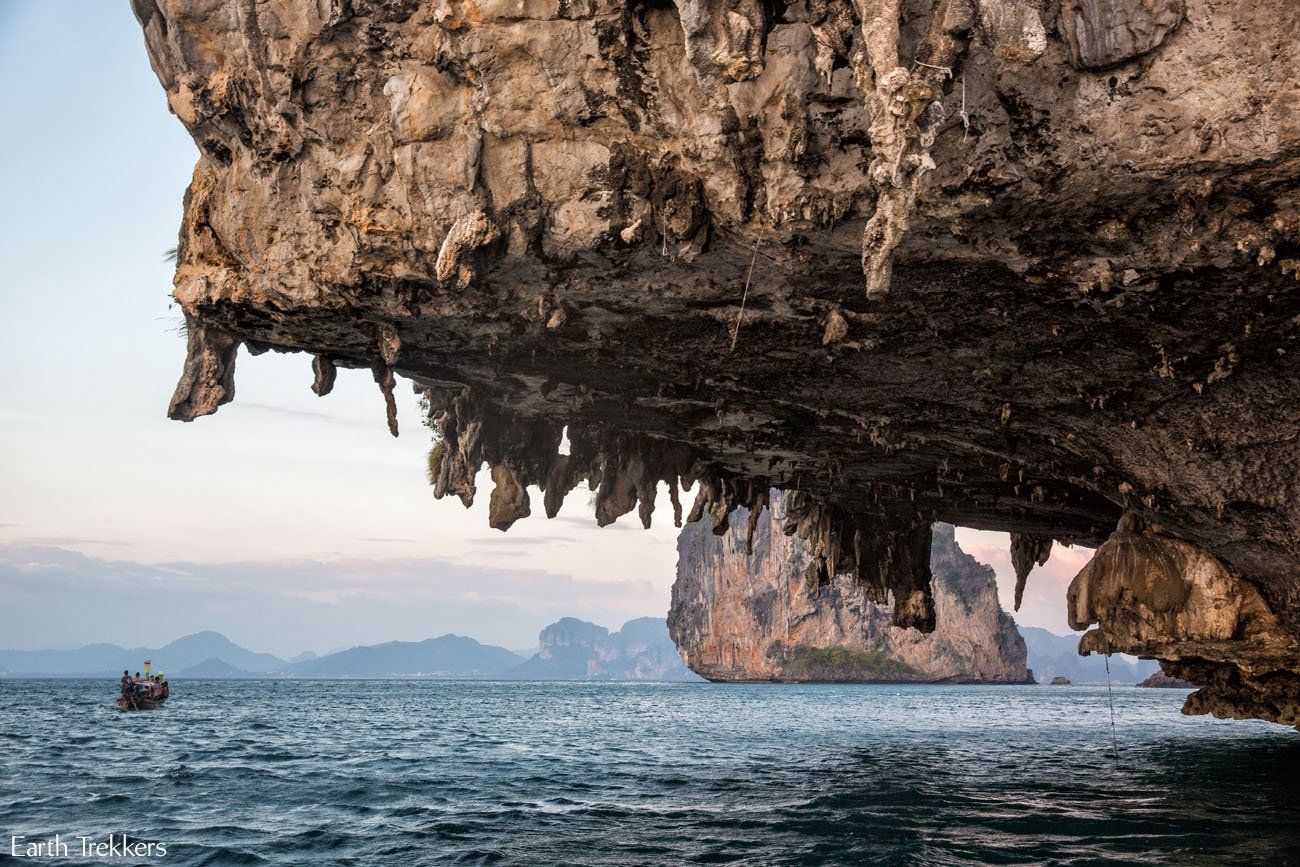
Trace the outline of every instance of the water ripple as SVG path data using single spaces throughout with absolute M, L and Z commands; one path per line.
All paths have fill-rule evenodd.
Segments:
M 121 834 L 168 843 L 168 865 L 533 864 L 617 865 L 622 864 L 1300 864 L 1300 738 L 1282 727 L 1181 717 L 1179 691 L 1117 690 L 1119 762 L 1112 756 L 1105 688 L 561 684 L 457 682 L 178 682 L 170 704 L 152 713 L 120 714 L 112 706 L 111 682 L 0 680 L 0 831 L 30 837 Z

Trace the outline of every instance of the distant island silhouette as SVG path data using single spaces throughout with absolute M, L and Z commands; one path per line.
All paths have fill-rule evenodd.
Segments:
M 215 631 L 200 631 L 156 648 L 93 644 L 71 650 L 0 650 L 0 675 L 12 677 L 116 677 L 125 669 L 136 670 L 147 657 L 171 679 L 292 677 L 303 678 L 458 678 L 536 680 L 624 680 L 697 681 L 701 679 L 685 667 L 661 617 L 632 619 L 617 632 L 568 616 L 540 631 L 538 650 L 530 657 L 464 636 L 448 634 L 416 642 L 398 641 L 354 647 L 319 656 L 307 651 L 290 659 L 248 650 Z
M 420 641 L 396 641 L 353 647 L 318 656 L 308 650 L 289 659 L 246 649 L 216 631 L 200 631 L 156 648 L 97 643 L 70 650 L 0 650 L 0 677 L 116 677 L 125 669 L 135 670 L 148 657 L 172 679 L 293 677 L 298 678 L 414 678 L 591 681 L 607 680 L 702 681 L 684 665 L 662 618 L 635 618 L 614 632 L 596 624 L 567 616 L 541 630 L 536 652 L 522 653 L 450 633 Z M 1029 651 L 1028 663 L 1040 683 L 1062 675 L 1077 683 L 1106 682 L 1103 658 L 1077 656 L 1077 636 L 1061 636 L 1036 627 L 1019 627 Z M 1156 662 L 1116 657 L 1110 660 L 1112 681 L 1133 684 L 1159 670 Z

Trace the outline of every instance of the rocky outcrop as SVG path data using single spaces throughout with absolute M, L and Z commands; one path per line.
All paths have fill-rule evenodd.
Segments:
M 1137 684 L 1140 688 L 1157 688 L 1186 689 L 1193 690 L 1197 688 L 1195 683 L 1167 674 L 1164 670 L 1159 670 Z
M 1214 557 L 1132 514 L 1126 514 L 1116 530 L 1069 586 L 1069 624 L 1076 630 L 1097 624 L 1080 640 L 1080 653 L 1122 651 L 1160 659 L 1163 671 L 1176 678 L 1198 684 L 1203 688 L 1189 696 L 1183 712 L 1242 718 L 1256 717 L 1284 722 L 1300 721 L 1300 647 L 1294 634 L 1284 627 L 1257 590 Z
M 789 514 L 779 493 L 756 522 L 751 553 L 747 553 L 748 515 L 743 509 L 732 515 L 725 534 L 715 536 L 705 523 L 688 524 L 679 537 L 677 573 L 668 627 L 689 668 L 713 681 L 896 681 L 1016 683 L 1032 682 L 1026 667 L 1026 649 L 1013 620 L 999 606 L 993 571 L 964 553 L 956 543 L 951 525 L 936 525 L 929 554 L 935 604 L 935 630 L 929 633 L 894 626 L 890 606 L 874 604 L 853 577 L 842 573 L 823 586 L 809 585 L 805 577 L 809 560 L 802 541 L 781 531 Z
M 898 625 L 934 625 L 926 551 L 935 519 L 1018 534 L 1018 567 L 1040 562 L 1053 540 L 1101 544 L 1127 510 L 1221 567 L 1276 621 L 1278 641 L 1232 641 L 1157 634 L 1178 619 L 1161 615 L 1139 642 L 1155 656 L 1214 667 L 1192 707 L 1300 722 L 1291 639 L 1300 634 L 1300 352 L 1300 184 L 1300 7 L 1291 0 L 818 0 L 804 4 L 515 0 L 271 0 L 231 3 L 131 0 L 169 104 L 202 152 L 185 200 L 174 293 L 188 321 L 189 355 L 170 415 L 190 421 L 232 398 L 237 349 L 311 352 L 315 390 L 325 392 L 338 365 L 372 371 L 393 432 L 396 374 L 427 393 L 440 442 L 430 457 L 435 492 L 472 500 L 478 465 L 494 467 L 493 526 L 506 527 L 529 512 L 529 486 L 543 489 L 547 515 L 577 482 L 595 485 L 602 524 L 635 509 L 648 522 L 657 485 L 699 483 L 717 521 L 741 504 L 758 509 L 771 487 L 800 492 L 796 526 L 819 580 L 853 572 L 874 602 L 893 594 Z M 1122 593 L 1092 611 L 1103 623 L 1126 604 Z M 1220 642 L 1213 654 L 1184 653 L 1186 640 Z

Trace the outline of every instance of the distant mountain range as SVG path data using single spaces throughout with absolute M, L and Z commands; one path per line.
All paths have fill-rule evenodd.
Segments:
M 482 644 L 470 638 L 449 634 L 419 642 L 390 642 L 382 644 L 356 647 L 287 666 L 296 677 L 373 677 L 396 676 L 457 678 L 462 677 L 498 677 L 518 666 L 523 658 L 501 647 Z
M 355 647 L 320 656 L 307 652 L 288 660 L 243 648 L 213 630 L 196 633 L 157 648 L 126 648 L 111 644 L 95 644 L 72 650 L 26 651 L 0 650 L 0 675 L 52 677 L 117 677 L 123 670 L 140 671 L 146 658 L 171 678 L 239 678 L 264 677 L 344 678 L 416 677 L 533 680 L 631 680 L 696 681 L 702 679 L 685 667 L 662 618 L 640 618 L 628 622 L 617 632 L 568 616 L 541 630 L 537 652 L 530 657 L 452 633 L 418 642 L 395 642 Z M 1081 658 L 1077 653 L 1078 636 L 1060 636 L 1038 627 L 1019 627 L 1028 649 L 1028 664 L 1040 684 L 1062 675 L 1075 683 L 1106 682 L 1105 660 L 1097 655 Z M 1137 683 L 1158 670 L 1157 662 L 1111 656 L 1111 681 L 1126 684 Z
M 401 677 L 564 680 L 698 680 L 682 663 L 663 619 L 643 618 L 628 622 L 618 633 L 575 618 L 565 618 L 541 631 L 538 651 L 531 658 L 463 636 L 450 634 L 417 642 L 395 642 L 355 647 L 320 656 L 307 652 L 288 660 L 242 648 L 219 633 L 208 631 L 186 636 L 159 648 L 126 648 L 111 644 L 96 644 L 65 651 L 0 651 L 0 675 L 44 677 L 117 677 L 123 670 L 140 671 L 146 658 L 171 679 L 278 677 L 327 678 L 364 678 Z
M 1053 677 L 1065 677 L 1073 683 L 1106 683 L 1107 677 L 1105 657 L 1095 654 L 1085 657 L 1078 656 L 1079 635 L 1061 636 L 1041 628 L 1021 626 L 1019 630 L 1026 644 L 1028 655 L 1028 665 L 1038 683 L 1049 683 Z M 1159 670 L 1159 664 L 1153 660 L 1130 660 L 1118 655 L 1112 655 L 1109 661 L 1110 679 L 1115 684 L 1135 684 Z
M 142 671 L 144 659 L 150 659 L 171 676 L 183 676 L 188 669 L 199 667 L 210 668 L 215 661 L 241 672 L 270 672 L 283 670 L 287 663 L 273 655 L 253 652 L 237 645 L 220 633 L 205 631 L 183 637 L 159 648 L 126 648 L 111 644 L 93 644 L 73 650 L 26 651 L 0 650 L 0 672 L 12 675 L 70 676 L 119 676 L 123 670 Z

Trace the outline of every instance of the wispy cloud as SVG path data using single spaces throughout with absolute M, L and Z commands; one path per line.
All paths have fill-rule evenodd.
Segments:
M 113 547 L 128 547 L 132 544 L 125 540 L 100 539 L 76 536 L 33 536 L 18 538 L 7 542 L 7 544 L 41 547 L 45 546 L 58 547 L 100 546 Z
M 466 540 L 471 547 L 494 549 L 501 547 L 535 547 L 564 544 L 578 543 L 582 540 L 576 537 L 565 535 L 550 535 L 542 537 L 512 536 L 503 534 L 500 538 L 493 537 L 482 539 Z
M 596 518 L 592 513 L 580 516 L 558 516 L 550 521 L 554 523 L 558 523 L 587 530 L 597 527 Z M 600 528 L 603 532 L 614 531 L 639 531 L 643 529 L 635 512 L 633 512 L 620 518 L 616 523 Z M 666 514 L 671 523 L 671 511 Z
M 253 401 L 246 401 L 239 404 L 242 409 L 263 413 L 304 420 L 318 421 L 355 427 L 372 427 L 373 425 L 365 423 L 359 420 L 327 412 L 310 410 L 281 406 Z
M 523 565 L 473 565 L 432 557 L 257 560 L 216 563 L 177 562 L 156 564 L 102 558 L 56 546 L 0 544 L 0 593 L 7 603 L 0 611 L 0 633 L 12 647 L 36 647 L 103 640 L 136 644 L 186 631 L 214 628 L 244 643 L 282 653 L 396 639 L 417 639 L 454 631 L 497 644 L 522 647 L 532 641 L 542 627 L 567 614 L 614 626 L 634 617 L 665 614 L 662 592 L 649 581 L 638 579 L 585 580 Z

